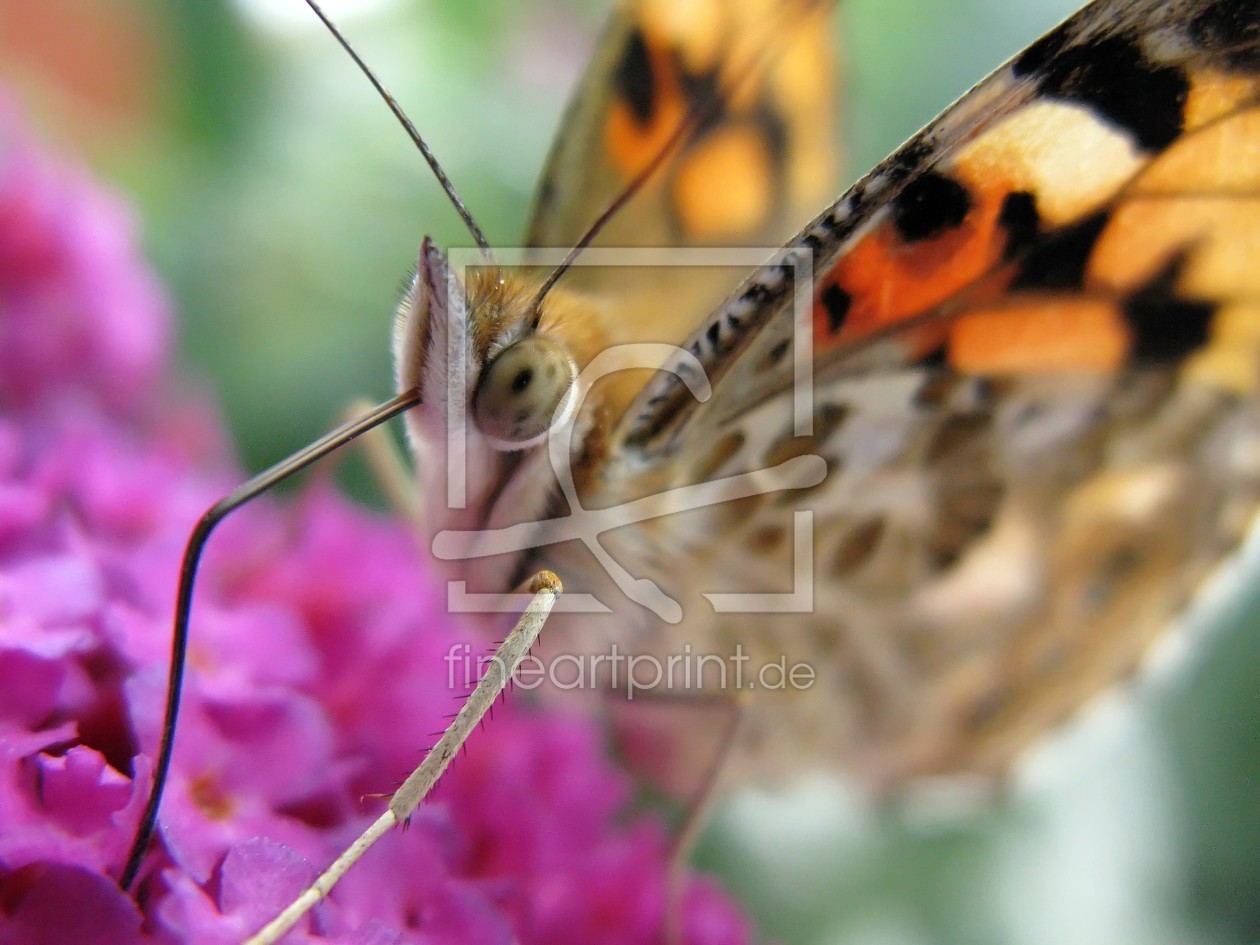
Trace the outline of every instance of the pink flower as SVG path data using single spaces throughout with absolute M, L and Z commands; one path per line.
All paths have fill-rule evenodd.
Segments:
M 185 396 L 167 376 L 169 322 L 161 295 L 136 253 L 125 209 L 68 166 L 37 149 L 0 107 L 0 943 L 234 942 L 268 919 L 380 811 L 377 799 L 410 770 L 465 690 L 448 679 L 448 652 L 468 641 L 423 580 L 424 564 L 403 528 L 351 505 L 326 486 L 314 486 L 292 509 L 262 504 L 217 532 L 198 588 L 192 648 L 175 764 L 161 815 L 162 832 L 132 899 L 115 883 L 147 789 L 164 688 L 171 612 L 179 554 L 195 517 L 237 480 L 212 409 Z M 649 817 L 626 817 L 631 782 L 605 758 L 593 723 L 508 703 L 474 740 L 407 831 L 389 835 L 288 941 L 359 943 L 647 943 L 661 940 L 669 853 L 664 830 Z M 692 880 L 685 893 L 685 941 L 725 945 L 748 941 L 748 923 L 712 884 Z
M 124 206 L 90 182 L 81 171 L 36 149 L 19 131 L 8 107 L 0 102 L 0 269 L 0 302 L 6 314 L 0 321 L 0 396 L 9 407 L 78 390 L 87 390 L 113 409 L 126 409 L 151 393 L 154 376 L 162 368 L 170 328 L 156 280 L 135 261 L 132 228 Z

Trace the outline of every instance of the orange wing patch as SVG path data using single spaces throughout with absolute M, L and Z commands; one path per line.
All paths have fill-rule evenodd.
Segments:
M 995 184 L 974 193 L 952 178 L 929 171 L 907 185 L 892 212 L 854 245 L 820 281 L 814 309 L 815 350 L 852 343 L 895 326 L 936 307 L 992 269 L 999 260 L 1005 241 L 999 221 L 1007 187 Z M 912 357 L 924 356 L 945 340 L 945 326 L 925 326 L 901 337 Z
M 681 225 L 692 238 L 701 241 L 754 230 L 771 215 L 775 174 L 774 157 L 769 151 L 765 137 L 748 125 L 733 125 L 716 131 L 695 144 L 677 169 L 672 185 L 672 200 Z
M 1036 298 L 1024 300 L 1014 299 L 1009 304 L 969 313 L 953 322 L 949 329 L 948 347 L 951 365 L 966 374 L 1007 374 L 1078 371 L 1107 372 L 1118 368 L 1126 355 L 1130 340 L 1129 331 L 1115 306 L 1104 302 L 1066 299 L 1048 301 Z

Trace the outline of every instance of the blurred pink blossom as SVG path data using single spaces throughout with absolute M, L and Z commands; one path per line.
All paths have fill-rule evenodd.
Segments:
M 216 533 L 200 583 L 179 741 L 157 842 L 132 898 L 116 882 L 148 784 L 162 704 L 176 570 L 183 543 L 197 515 L 239 479 L 212 407 L 186 394 L 170 376 L 168 304 L 137 253 L 129 212 L 75 168 L 31 143 L 8 108 L 0 107 L 0 945 L 239 941 L 286 902 L 381 809 L 379 799 L 413 766 L 462 693 L 448 687 L 446 653 L 465 636 L 451 620 L 434 618 L 441 603 L 404 528 L 352 505 L 325 485 L 312 486 L 292 508 L 263 503 Z M 508 703 L 483 730 L 406 832 L 390 834 L 287 942 L 389 943 L 644 943 L 661 941 L 668 859 L 666 836 L 654 819 L 626 815 L 631 783 L 602 753 L 600 732 L 591 722 Z M 685 893 L 685 941 L 729 945 L 749 940 L 748 923 L 710 883 L 692 880 Z

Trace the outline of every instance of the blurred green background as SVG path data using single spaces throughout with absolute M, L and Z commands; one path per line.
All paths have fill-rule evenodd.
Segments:
M 149 252 L 176 300 L 184 356 L 194 374 L 217 391 L 248 469 L 272 462 L 330 426 L 353 397 L 390 394 L 388 340 L 393 302 L 425 233 L 442 245 L 466 245 L 467 238 L 402 132 L 300 0 L 0 0 L 0 78 L 46 137 L 83 156 L 133 201 Z M 959 814 L 939 798 L 894 811 L 871 811 L 817 783 L 785 796 L 740 796 L 717 816 L 698 856 L 749 904 L 764 938 L 799 943 L 1015 943 L 1139 945 L 1260 942 L 1260 640 L 1255 593 L 1243 591 L 1199 621 L 1212 629 L 1178 669 L 1118 700 L 1048 753 L 1001 804 Z M 422 129 L 493 242 L 516 242 L 551 132 L 601 21 L 602 0 L 346 0 L 328 6 Z M 839 30 L 846 63 L 845 132 L 853 175 L 877 160 L 989 69 L 1069 12 L 1072 0 L 846 0 Z

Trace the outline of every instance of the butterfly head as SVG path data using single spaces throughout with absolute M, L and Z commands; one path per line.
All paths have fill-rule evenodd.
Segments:
M 490 529 L 540 518 L 557 481 L 548 456 L 547 440 L 558 433 L 572 434 L 579 400 L 579 373 L 591 346 L 590 319 L 579 302 L 559 291 L 539 303 L 536 283 L 516 272 L 493 265 L 469 266 L 457 277 L 446 257 L 426 240 L 414 280 L 399 309 L 393 340 L 398 390 L 419 389 L 423 405 L 408 414 L 408 432 L 417 467 L 426 531 Z

